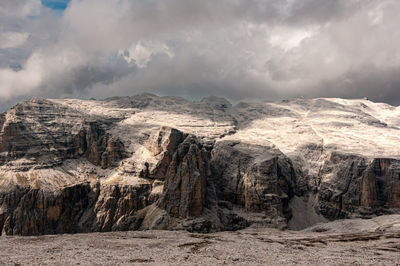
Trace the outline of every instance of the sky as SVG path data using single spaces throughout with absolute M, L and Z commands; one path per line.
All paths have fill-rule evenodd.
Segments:
M 63 12 L 67 7 L 70 0 L 41 0 L 41 4 L 46 7 L 56 11 L 60 11 Z
M 17 102 L 32 97 L 71 98 L 101 98 L 149 92 L 161 95 L 176 95 L 196 100 L 209 95 L 223 96 L 233 101 L 248 100 L 278 100 L 299 97 L 329 97 L 358 98 L 367 97 L 372 100 L 400 105 L 400 1 L 392 0 L 152 0 L 0 0 L 0 111 L 8 108 Z

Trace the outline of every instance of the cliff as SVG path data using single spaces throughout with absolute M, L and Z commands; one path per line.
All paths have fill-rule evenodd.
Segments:
M 117 97 L 99 101 L 70 99 L 62 100 L 35 98 L 18 104 L 0 117 L 0 234 L 18 234 L 23 235 L 125 230 L 162 229 L 182 229 L 201 232 L 241 229 L 250 225 L 300 229 L 318 222 L 344 218 L 373 216 L 400 212 L 400 118 L 400 108 L 364 100 L 324 99 L 296 99 L 291 101 L 232 104 L 222 98 L 210 97 L 196 103 L 177 97 L 159 97 L 149 93 L 130 97 Z

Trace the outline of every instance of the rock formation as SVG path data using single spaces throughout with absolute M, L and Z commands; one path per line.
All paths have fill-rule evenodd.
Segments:
M 364 100 L 322 99 L 296 99 L 291 101 L 230 104 L 227 100 L 216 97 L 206 98 L 199 102 L 193 102 L 177 97 L 159 97 L 148 93 L 131 97 L 117 97 L 104 100 L 60 100 L 35 98 L 18 104 L 6 113 L 0 114 L 0 233 L 10 235 L 14 234 L 27 235 L 123 230 L 164 229 L 182 229 L 201 232 L 239 229 L 252 225 L 299 229 L 322 221 L 354 217 L 367 217 L 400 212 L 400 137 L 400 108 Z

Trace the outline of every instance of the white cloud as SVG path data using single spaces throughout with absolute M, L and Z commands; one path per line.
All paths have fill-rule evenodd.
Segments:
M 27 40 L 29 36 L 29 34 L 25 32 L 24 33 L 14 32 L 6 32 L 0 34 L 0 49 L 4 49 L 17 47 L 25 43 Z
M 5 16 L 9 16 L 18 17 L 22 19 L 27 16 L 36 16 L 40 14 L 41 8 L 41 1 L 39 0 L 17 0 L 19 1 L 11 0 L 2 0 L 0 4 L 0 14 Z
M 23 70 L 17 72 L 10 69 L 0 69 L 0 99 L 7 100 L 13 97 L 19 97 L 24 95 L 29 94 L 40 86 L 43 76 L 43 67 L 42 60 L 39 55 L 33 54 L 27 61 L 25 65 Z
M 175 54 L 171 50 L 165 43 L 148 41 L 146 42 L 139 41 L 138 43 L 131 45 L 131 47 L 126 50 L 119 50 L 119 56 L 123 57 L 129 64 L 133 62 L 140 68 L 146 68 L 150 60 L 152 55 L 159 54 L 166 54 L 168 57 L 173 58 Z
M 270 44 L 274 47 L 280 47 L 286 52 L 290 50 L 299 46 L 302 41 L 315 35 L 318 31 L 318 27 L 303 28 L 297 29 L 293 29 L 289 27 L 275 27 L 271 33 L 269 40 Z

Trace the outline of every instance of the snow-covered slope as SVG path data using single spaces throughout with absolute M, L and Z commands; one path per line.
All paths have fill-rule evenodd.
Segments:
M 238 104 L 235 110 L 239 116 L 251 121 L 244 127 L 240 127 L 240 131 L 231 138 L 243 140 L 260 144 L 267 140 L 273 143 L 286 154 L 298 151 L 301 147 L 310 143 L 320 145 L 325 149 L 361 155 L 372 158 L 379 157 L 385 157 L 398 158 L 400 154 L 398 147 L 400 140 L 399 130 L 400 122 L 400 108 L 380 103 L 374 103 L 365 99 L 359 100 L 348 100 L 333 98 L 321 98 L 312 100 L 300 99 L 277 103 L 266 103 L 254 105 Z
M 204 99 L 200 102 L 193 102 L 175 97 L 159 97 L 147 94 L 134 97 L 115 98 L 103 101 L 65 100 L 49 100 L 55 103 L 72 108 L 89 115 L 121 119 L 119 129 L 140 125 L 149 129 L 153 127 L 169 126 L 191 134 L 214 140 L 221 140 L 223 136 L 229 134 L 225 139 L 233 139 L 261 145 L 272 143 L 285 153 L 291 153 L 310 143 L 321 145 L 326 149 L 361 155 L 372 158 L 379 157 L 400 158 L 400 152 L 398 148 L 400 142 L 400 107 L 396 107 L 382 103 L 375 103 L 365 99 L 343 99 L 335 98 L 295 99 L 290 101 L 249 103 L 241 102 L 234 106 L 222 98 L 212 97 Z

